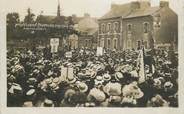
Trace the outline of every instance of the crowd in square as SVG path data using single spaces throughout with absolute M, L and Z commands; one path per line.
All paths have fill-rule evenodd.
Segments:
M 178 54 L 172 51 L 161 49 L 157 49 L 149 51 L 145 50 L 144 65 L 145 80 L 140 83 L 140 67 L 137 65 L 138 61 L 139 51 L 137 50 L 112 51 L 108 50 L 101 56 L 96 56 L 96 50 L 88 49 L 78 49 L 72 50 L 72 57 L 70 58 L 65 57 L 64 52 L 56 54 L 50 53 L 49 49 L 45 48 L 46 49 L 9 49 L 7 52 L 7 105 L 11 107 L 178 107 Z M 61 68 L 66 68 L 74 73 L 69 72 L 64 73 Z

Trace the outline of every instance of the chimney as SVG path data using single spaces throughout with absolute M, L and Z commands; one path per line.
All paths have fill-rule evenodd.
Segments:
M 167 1 L 160 1 L 160 5 L 161 9 L 163 7 L 169 7 L 169 2 Z
M 136 1 L 132 2 L 131 1 L 131 6 L 132 10 L 140 9 L 140 2 Z

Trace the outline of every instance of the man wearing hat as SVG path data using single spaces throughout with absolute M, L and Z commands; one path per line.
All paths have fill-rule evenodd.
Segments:
M 75 107 L 76 106 L 76 102 L 75 104 L 74 100 L 76 93 L 77 92 L 73 89 L 70 89 L 66 90 L 66 91 L 64 95 L 64 97 L 60 104 L 61 107 Z
M 89 102 L 93 102 L 97 105 L 95 106 L 98 106 L 103 102 L 105 101 L 106 97 L 104 92 L 99 89 L 95 88 L 94 88 L 92 89 L 91 89 L 87 97 L 87 99 Z
M 165 100 L 161 97 L 163 96 L 161 96 L 158 94 L 156 95 L 152 98 L 151 98 L 150 102 L 149 100 L 147 106 L 154 107 L 168 107 L 169 105 L 169 103 Z

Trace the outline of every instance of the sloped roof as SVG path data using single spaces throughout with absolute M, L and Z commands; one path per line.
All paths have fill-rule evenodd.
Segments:
M 149 2 L 137 2 L 140 4 L 140 8 L 138 9 L 134 9 L 133 7 L 133 3 L 134 3 L 136 2 L 132 2 L 124 4 L 117 5 L 119 4 L 114 4 L 111 6 L 111 10 L 108 12 L 98 20 L 103 19 L 107 19 L 119 17 L 128 18 L 130 18 L 144 16 L 151 15 L 159 10 L 160 8 L 159 6 L 155 7 L 151 7 Z
M 125 16 L 129 14 L 130 12 L 131 4 L 130 3 L 119 5 L 113 4 L 113 8 L 111 8 L 111 10 L 105 14 L 105 15 L 100 18 L 101 19 L 105 19 L 117 17 Z
M 144 9 L 136 10 L 132 12 L 128 15 L 125 17 L 123 18 L 131 18 L 138 17 L 151 15 L 160 10 L 160 9 L 159 5 L 158 7 L 151 7 Z

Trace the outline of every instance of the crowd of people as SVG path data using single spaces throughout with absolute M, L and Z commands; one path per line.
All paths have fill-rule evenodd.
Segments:
M 10 107 L 178 107 L 178 56 L 176 52 L 165 50 L 159 50 L 149 51 L 144 53 L 144 75 L 144 79 L 140 81 L 140 67 L 138 64 L 140 51 L 136 50 L 114 51 L 106 50 L 104 54 L 100 56 L 96 56 L 96 50 L 82 49 L 71 50 L 72 54 L 72 57 L 66 57 L 61 51 L 61 54 L 51 54 L 48 49 L 41 50 L 37 49 L 30 50 L 28 49 L 9 49 L 7 53 L 7 105 Z

